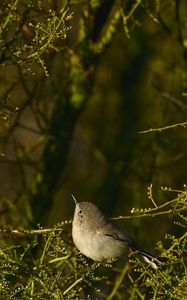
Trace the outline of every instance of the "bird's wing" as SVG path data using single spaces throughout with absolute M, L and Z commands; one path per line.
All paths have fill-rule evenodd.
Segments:
M 127 243 L 128 247 L 135 251 L 140 250 L 141 250 L 141 248 L 136 241 L 132 238 L 124 231 L 119 230 L 113 222 L 108 222 L 108 223 L 103 225 L 102 227 L 97 230 L 98 234 L 104 235 L 112 238 L 116 240 L 123 241 L 121 242 Z
M 115 224 L 111 223 L 107 223 L 96 232 L 99 234 L 104 235 L 119 241 L 126 243 L 131 250 L 141 255 L 145 261 L 151 265 L 154 269 L 157 269 L 158 267 L 157 265 L 161 263 L 160 261 L 150 254 L 142 249 L 140 245 L 130 236 L 125 232 L 123 232 L 116 227 Z

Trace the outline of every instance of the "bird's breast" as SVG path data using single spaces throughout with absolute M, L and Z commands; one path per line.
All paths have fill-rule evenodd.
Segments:
M 117 241 L 110 237 L 103 235 L 98 234 L 97 231 L 89 230 L 85 229 L 78 225 L 73 223 L 72 233 L 73 239 L 74 242 L 79 251 L 86 256 L 96 261 L 101 261 L 109 259 L 115 258 L 121 255 L 124 249 L 124 243 L 119 241 Z

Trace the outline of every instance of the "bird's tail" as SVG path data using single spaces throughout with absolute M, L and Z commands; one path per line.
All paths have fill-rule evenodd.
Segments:
M 138 250 L 138 253 L 143 257 L 144 261 L 148 263 L 152 268 L 156 270 L 161 263 L 158 259 L 146 252 L 142 250 Z
M 141 249 L 141 247 L 131 238 L 129 238 L 128 243 L 129 248 L 134 252 L 136 252 L 142 256 L 145 262 L 147 262 L 152 268 L 156 270 L 161 263 L 161 261 L 160 261 L 156 258 L 147 252 Z

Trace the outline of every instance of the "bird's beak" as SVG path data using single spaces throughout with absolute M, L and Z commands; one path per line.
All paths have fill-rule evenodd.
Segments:
M 75 203 L 76 206 L 78 203 L 76 199 L 72 193 L 71 196 L 73 199 Z

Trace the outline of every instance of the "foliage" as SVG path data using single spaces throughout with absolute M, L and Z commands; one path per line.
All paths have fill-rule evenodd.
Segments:
M 181 189 L 186 177 L 186 136 L 187 46 L 185 1 L 151 0 L 124 1 L 112 0 L 57 0 L 9 0 L 0 2 L 0 173 L 0 208 L 1 222 L 0 261 L 0 298 L 5 300 L 12 299 L 187 299 L 186 242 L 186 208 L 187 198 L 186 185 Z M 76 252 L 71 242 L 69 221 L 59 224 L 59 220 L 66 219 L 72 213 L 71 204 L 67 202 L 72 192 L 78 194 L 78 198 L 95 201 L 111 215 L 118 215 L 117 219 L 131 222 L 131 233 L 148 248 L 158 240 L 157 249 L 161 262 L 157 271 L 153 270 L 133 255 L 129 255 L 130 264 L 110 263 L 103 265 L 91 262 Z M 151 206 L 147 208 L 146 185 Z M 130 215 L 121 215 L 121 211 L 132 210 Z M 159 188 L 166 185 L 173 188 Z
M 23 64 L 28 67 L 33 65 L 34 62 L 39 62 L 43 67 L 45 72 L 46 69 L 44 64 L 43 55 L 48 53 L 52 50 L 59 51 L 63 45 L 62 41 L 65 39 L 70 28 L 67 25 L 67 21 L 72 18 L 72 14 L 68 13 L 68 9 L 66 7 L 62 7 L 58 12 L 54 10 L 50 7 L 50 1 L 46 1 L 45 5 L 42 1 L 26 1 L 10 1 L 8 4 L 2 1 L 0 8 L 1 21 L 0 28 L 2 34 L 0 42 L 1 46 L 1 66 L 5 67 L 8 64 Z
M 14 244 L 1 242 L 1 255 L 0 276 L 1 280 L 0 293 L 1 299 L 91 299 L 130 299 L 186 299 L 187 295 L 186 245 L 187 241 L 187 218 L 179 212 L 177 214 L 174 212 L 163 211 L 163 213 L 171 214 L 175 214 L 175 225 L 182 227 L 183 235 L 179 236 L 171 235 L 167 234 L 164 242 L 158 242 L 157 248 L 160 255 L 160 264 L 157 270 L 154 270 L 130 253 L 130 264 L 125 264 L 122 269 L 116 268 L 112 263 L 103 265 L 89 261 L 84 257 L 76 252 L 72 251 L 73 248 L 68 236 L 64 233 L 64 229 L 70 222 L 61 223 L 52 229 L 47 229 L 27 230 L 21 231 L 2 228 L 1 231 L 6 239 L 12 240 L 11 236 L 14 236 Z M 180 199 L 182 198 L 184 207 L 186 208 L 187 198 L 187 192 L 182 190 L 175 200 L 176 206 L 181 207 Z M 40 248 L 37 258 L 33 255 L 34 251 L 39 246 Z M 116 275 L 110 279 L 111 272 Z

